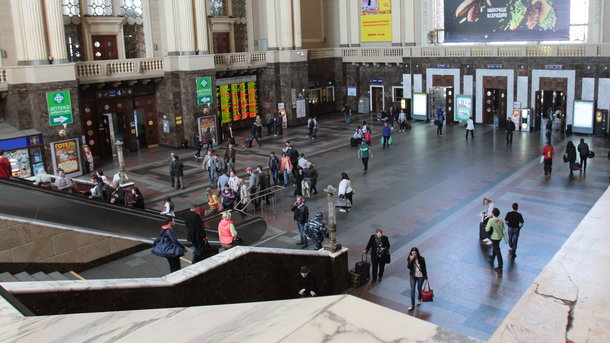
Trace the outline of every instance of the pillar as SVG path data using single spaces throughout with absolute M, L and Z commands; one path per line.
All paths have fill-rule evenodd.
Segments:
M 165 21 L 164 25 L 165 27 L 164 29 L 166 37 L 165 42 L 167 51 L 169 56 L 179 55 L 178 50 L 179 52 L 178 43 L 176 40 L 175 25 L 175 20 L 176 20 L 174 8 L 174 0 L 167 0 L 163 2 L 163 9 L 162 9 L 165 14 L 163 17 Z
M 292 2 L 288 0 L 279 0 L 279 13 L 280 11 L 279 20 L 279 33 L 280 41 L 279 46 L 281 50 L 291 49 L 294 47 L 293 36 L 293 23 Z
M 195 0 L 194 6 L 195 24 L 196 32 L 195 30 L 196 46 L 197 51 L 198 49 L 198 54 L 206 54 L 209 52 L 208 43 L 207 11 L 206 6 L 206 0 Z
M 392 35 L 392 46 L 401 46 L 401 27 L 402 23 L 401 16 L 402 15 L 401 8 L 401 0 L 391 0 L 391 19 L 392 31 L 391 29 Z
M 294 45 L 295 49 L 302 49 L 301 17 L 301 0 L 292 0 L 293 14 L 293 25 Z
M 349 7 L 348 6 L 349 16 L 349 42 L 350 46 L 355 47 L 360 47 L 360 1 L 348 1 Z
M 348 9 L 347 0 L 338 0 L 339 23 L 339 39 L 340 47 L 349 47 L 348 34 L 349 27 L 348 20 Z
M 412 45 L 415 41 L 415 21 L 414 14 L 416 10 L 414 4 L 414 0 L 402 0 L 402 18 L 401 22 L 402 26 L 402 42 L 406 45 Z
M 180 37 L 180 42 L 179 49 L 182 55 L 194 54 L 195 48 L 194 22 L 193 13 L 193 5 L 192 0 L 178 0 L 177 7 L 173 8 L 178 11 L 178 17 L 179 19 L 175 26 L 177 25 L 179 29 L 175 31 Z
M 21 36 L 16 38 L 24 45 L 22 51 L 24 55 L 18 58 L 18 65 L 31 65 L 48 64 L 48 58 L 46 44 L 44 24 L 43 9 L 40 0 L 18 0 L 19 23 Z
M 47 38 L 49 51 L 49 56 L 53 58 L 53 63 L 55 64 L 68 62 L 66 42 L 62 11 L 61 2 L 56 0 L 44 0 L 45 15 L 47 31 Z
M 279 45 L 278 45 L 276 25 L 276 9 L 275 0 L 267 0 L 265 1 L 267 20 L 266 19 L 267 29 L 267 46 L 268 50 L 277 50 Z

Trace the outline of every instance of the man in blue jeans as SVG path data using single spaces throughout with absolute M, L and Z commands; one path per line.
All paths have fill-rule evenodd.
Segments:
M 307 248 L 308 244 L 307 238 L 304 231 L 305 224 L 308 222 L 308 207 L 305 205 L 303 196 L 297 196 L 296 200 L 291 210 L 294 212 L 294 217 L 300 237 L 300 242 L 296 245 L 302 245 L 302 249 Z
M 503 261 L 500 247 L 500 243 L 503 237 L 506 244 L 508 240 L 506 233 L 504 222 L 501 218 L 499 218 L 500 213 L 499 209 L 495 208 L 492 210 L 493 216 L 489 219 L 485 229 L 486 232 L 491 232 L 492 249 L 493 249 L 492 255 L 489 258 L 490 262 L 493 266 L 494 259 L 497 257 L 498 261 L 498 267 L 494 269 L 499 273 L 502 273 L 503 265 Z
M 508 227 L 508 234 L 509 254 L 509 258 L 514 260 L 516 257 L 516 253 L 518 240 L 521 228 L 523 227 L 524 223 L 523 217 L 518 211 L 519 206 L 518 203 L 513 203 L 512 206 L 513 211 L 507 213 L 505 217 L 505 221 Z

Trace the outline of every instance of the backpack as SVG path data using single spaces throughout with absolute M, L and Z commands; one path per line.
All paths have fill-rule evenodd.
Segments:
M 370 131 L 369 133 L 368 131 L 364 133 L 364 138 L 367 142 L 368 143 L 370 142 L 372 137 L 371 136 Z
M 308 128 L 311 129 L 313 129 L 315 125 L 313 120 L 310 120 L 308 124 Z

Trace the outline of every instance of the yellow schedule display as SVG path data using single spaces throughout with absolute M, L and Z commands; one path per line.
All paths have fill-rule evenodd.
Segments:
M 227 123 L 241 120 L 249 118 L 255 118 L 258 113 L 257 92 L 256 81 L 250 82 L 240 82 L 220 85 L 216 87 L 217 102 L 219 107 L 219 114 L 221 115 L 222 123 Z
M 361 42 L 376 42 L 391 41 L 392 39 L 391 0 L 361 0 L 361 8 L 360 12 L 361 26 Z

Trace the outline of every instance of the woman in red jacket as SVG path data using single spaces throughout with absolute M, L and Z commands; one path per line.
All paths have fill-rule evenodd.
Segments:
M 283 152 L 281 156 L 280 167 L 280 171 L 283 175 L 284 183 L 285 186 L 287 186 L 289 182 L 291 173 L 293 168 L 290 157 L 289 158 L 285 152 Z
M 231 220 L 231 213 L 227 211 L 222 214 L 222 220 L 219 222 L 218 227 L 220 242 L 223 249 L 227 250 L 233 247 L 233 240 L 237 237 L 237 233 L 233 224 Z

